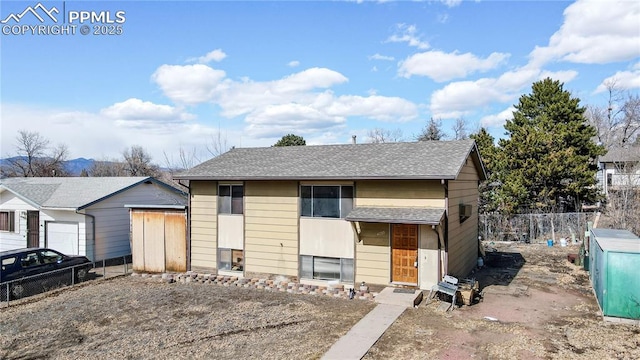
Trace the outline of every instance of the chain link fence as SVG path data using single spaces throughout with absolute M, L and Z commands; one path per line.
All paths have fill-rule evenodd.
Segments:
M 528 243 L 546 242 L 549 238 L 555 241 L 562 238 L 574 242 L 583 239 L 587 227 L 587 223 L 595 219 L 595 213 L 588 213 L 555 213 L 533 214 L 521 214 L 510 216 L 506 216 L 499 214 L 479 214 L 479 234 L 482 240 L 493 241 L 518 241 Z
M 74 286 L 82 282 L 101 280 L 132 273 L 132 269 L 131 254 L 127 256 L 103 260 L 95 262 L 88 267 L 84 264 L 29 276 L 26 276 L 19 279 L 0 283 L 0 307 L 7 307 L 11 304 L 21 303 L 25 299 L 37 295 L 46 293 L 56 289 L 68 286 Z

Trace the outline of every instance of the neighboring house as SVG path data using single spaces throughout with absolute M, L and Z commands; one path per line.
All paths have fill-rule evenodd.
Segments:
M 131 254 L 130 239 L 130 216 L 127 204 L 185 205 L 187 200 L 185 193 L 151 177 L 56 177 L 44 178 L 25 177 L 0 179 L 0 251 L 29 247 L 48 247 L 70 255 L 84 255 L 93 261 L 111 258 Z
M 189 181 L 189 264 L 191 269 L 241 276 L 281 275 L 298 278 L 305 282 L 337 281 L 346 284 L 360 283 L 409 285 L 428 289 L 446 273 L 464 277 L 476 266 L 478 254 L 478 182 L 487 178 L 474 140 L 455 141 L 248 148 L 236 148 L 174 177 Z
M 599 165 L 597 176 L 598 183 L 604 195 L 608 197 L 610 192 L 622 189 L 635 188 L 640 188 L 640 146 L 625 148 L 615 148 L 611 149 L 603 156 L 598 159 Z

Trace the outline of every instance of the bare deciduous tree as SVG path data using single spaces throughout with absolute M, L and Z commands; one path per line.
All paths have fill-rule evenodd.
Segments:
M 403 141 L 402 130 L 398 128 L 394 130 L 385 129 L 379 128 L 375 128 L 368 131 L 367 134 L 368 137 L 367 140 L 368 143 L 378 143 L 399 142 Z
M 626 160 L 617 164 L 615 178 L 609 188 L 608 193 L 607 205 L 604 210 L 607 221 L 607 225 L 613 228 L 626 229 L 636 234 L 640 234 L 640 147 L 630 147 L 624 150 L 627 152 Z
M 458 119 L 457 117 L 455 124 L 454 124 L 452 129 L 454 133 L 454 139 L 457 140 L 461 140 L 468 139 L 469 137 L 467 126 L 466 122 L 465 122 L 464 118 L 460 117 Z
M 50 148 L 50 141 L 39 134 L 41 133 L 22 130 L 18 132 L 16 147 L 16 155 L 7 159 L 8 165 L 2 168 L 2 176 L 13 177 L 39 177 L 68 176 L 67 172 L 64 167 L 64 163 L 68 155 L 67 145 L 61 144 Z
M 157 177 L 160 175 L 160 171 L 159 167 L 151 162 L 151 157 L 145 149 L 138 145 L 134 145 L 122 153 L 125 161 L 125 171 L 130 176 L 148 176 Z
M 589 123 L 597 129 L 597 135 L 598 141 L 608 149 L 616 147 L 626 147 L 634 142 L 640 135 L 640 96 L 626 93 L 619 89 L 614 80 L 606 84 L 608 95 L 607 106 L 588 106 L 586 114 Z
M 207 151 L 214 157 L 216 157 L 230 150 L 230 149 L 234 147 L 229 145 L 227 140 L 227 136 L 221 133 L 220 129 L 210 135 L 210 142 L 206 146 Z
M 113 159 L 115 160 L 98 160 L 94 161 L 92 165 L 88 171 L 88 175 L 92 177 L 109 177 L 128 176 L 128 175 L 125 169 L 125 164 L 121 161 Z

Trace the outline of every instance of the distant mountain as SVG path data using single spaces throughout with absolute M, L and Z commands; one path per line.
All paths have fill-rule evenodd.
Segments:
M 65 170 L 67 170 L 71 176 L 80 176 L 83 169 L 88 171 L 96 161 L 92 159 L 78 158 L 76 159 L 68 160 L 63 162 Z M 10 160 L 18 159 L 18 157 L 8 158 L 0 159 L 0 166 L 6 166 L 10 164 Z
M 84 169 L 88 171 L 96 161 L 92 159 L 78 158 L 77 159 L 69 160 L 64 162 L 64 167 L 71 175 L 75 176 L 79 176 Z

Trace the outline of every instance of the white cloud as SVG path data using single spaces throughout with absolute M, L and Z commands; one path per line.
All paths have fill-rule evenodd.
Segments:
M 325 68 L 312 68 L 294 73 L 277 80 L 257 82 L 247 78 L 237 81 L 225 77 L 223 71 L 213 69 L 205 65 L 191 65 L 183 66 L 161 65 L 151 78 L 156 81 L 166 96 L 179 103 L 190 104 L 208 102 L 218 105 L 221 110 L 220 115 L 229 118 L 244 116 L 248 133 L 255 137 L 269 137 L 286 129 L 303 133 L 322 131 L 338 126 L 342 126 L 348 117 L 363 117 L 383 121 L 408 121 L 418 116 L 418 106 L 407 100 L 397 97 L 388 97 L 376 95 L 364 96 L 347 95 L 337 96 L 331 91 L 332 87 L 348 82 L 348 78 L 338 72 Z
M 506 120 L 513 118 L 513 113 L 516 109 L 512 106 L 508 108 L 497 114 L 490 115 L 482 117 L 480 121 L 481 126 L 489 128 L 494 127 L 502 127 L 506 122 Z
M 451 7 L 455 7 L 461 4 L 462 2 L 462 0 L 441 0 L 439 1 L 448 7 L 453 8 Z
M 630 60 L 640 55 L 640 33 L 639 29 L 640 19 L 640 6 L 634 1 L 619 0 L 615 1 L 601 1 L 579 0 L 566 8 L 564 12 L 565 21 L 559 30 L 551 36 L 548 46 L 535 48 L 530 55 L 530 61 L 533 66 L 540 67 L 551 61 L 564 61 L 589 64 L 602 64 Z
M 298 67 L 300 64 L 300 62 L 296 60 L 292 60 L 294 61 L 291 61 L 286 65 L 293 68 L 294 67 Z
M 604 79 L 594 92 L 594 93 L 598 93 L 606 91 L 609 84 L 615 84 L 616 87 L 621 90 L 628 90 L 636 88 L 640 88 L 640 63 L 636 63 L 631 70 L 627 71 L 618 71 L 613 75 Z
M 196 62 L 202 64 L 206 64 L 212 61 L 219 62 L 228 56 L 220 49 L 216 49 L 212 51 L 203 56 L 192 58 L 187 59 L 187 62 Z
M 502 64 L 509 58 L 509 54 L 495 52 L 484 59 L 479 58 L 473 54 L 469 53 L 460 54 L 456 51 L 452 53 L 447 53 L 440 51 L 429 51 L 412 55 L 403 61 L 399 63 L 398 75 L 408 78 L 414 75 L 426 76 L 438 82 L 447 81 L 456 78 L 463 78 L 470 74 L 480 71 L 486 71 L 494 68 Z
M 183 112 L 181 109 L 167 105 L 156 104 L 146 101 L 146 102 L 136 98 L 131 98 L 126 101 L 114 104 L 101 110 L 101 114 L 113 120 L 128 121 L 148 121 L 171 122 L 180 122 L 192 119 L 196 116 Z
M 224 71 L 214 69 L 204 64 L 195 64 L 193 65 L 163 65 L 158 68 L 152 76 L 152 80 L 158 84 L 166 96 L 178 103 L 191 104 L 206 102 L 212 98 L 214 92 L 222 80 L 226 75 Z
M 410 46 L 415 47 L 419 49 L 428 49 L 430 46 L 428 42 L 421 40 L 421 37 L 417 33 L 417 29 L 415 25 L 397 24 L 396 26 L 397 30 L 395 34 L 391 35 L 385 42 L 406 42 Z
M 387 56 L 377 53 L 368 57 L 369 60 L 378 60 L 389 61 L 393 61 L 396 59 L 392 56 Z

